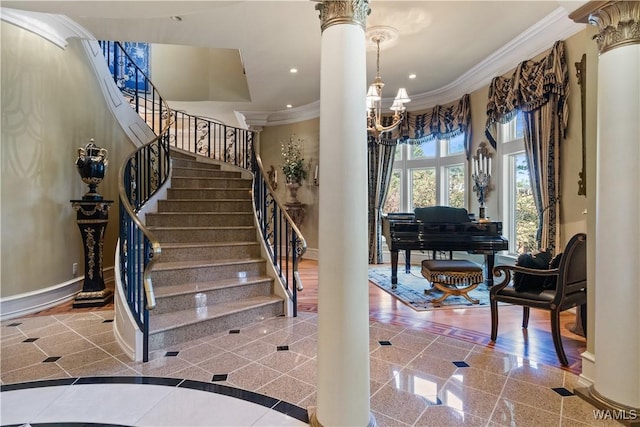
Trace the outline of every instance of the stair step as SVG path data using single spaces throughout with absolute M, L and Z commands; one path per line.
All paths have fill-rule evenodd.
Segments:
M 244 188 L 249 189 L 253 180 L 245 178 L 229 178 L 207 177 L 182 177 L 172 176 L 171 187 L 176 189 L 185 188 Z
M 241 279 L 252 278 L 264 275 L 266 270 L 266 261 L 261 258 L 249 258 L 245 259 L 229 259 L 216 262 L 206 261 L 179 261 L 163 262 L 161 261 L 154 265 L 151 275 L 152 281 L 156 289 L 166 285 L 173 285 L 182 283 L 199 282 L 208 282 L 213 280 L 234 279 Z
M 150 326 L 149 341 L 149 347 L 150 351 L 162 348 L 168 348 L 179 343 L 209 336 L 215 333 L 230 330 L 266 318 L 274 317 L 284 314 L 284 301 L 279 297 L 272 295 L 255 297 L 239 301 L 235 301 L 193 309 L 182 310 L 154 316 Z
M 214 199 L 251 200 L 251 192 L 249 189 L 209 188 L 191 188 L 177 189 L 171 188 L 167 190 L 167 200 L 186 199 Z
M 211 170 L 221 170 L 221 166 L 219 164 L 209 163 L 194 160 L 190 159 L 186 159 L 172 158 L 172 165 L 175 169 L 175 167 L 186 168 L 195 168 Z
M 148 227 L 161 243 L 211 242 L 232 241 L 248 241 L 256 239 L 256 230 L 254 226 L 231 226 L 227 227 L 223 226 L 215 227 L 159 227 L 154 226 Z
M 241 178 L 242 176 L 241 172 L 221 170 L 217 170 L 201 168 L 189 167 L 172 167 L 172 177 L 204 177 L 237 178 Z
M 158 212 L 182 212 L 186 211 L 193 212 L 252 212 L 253 205 L 251 200 L 208 200 L 186 199 L 180 200 L 158 200 Z
M 266 276 L 258 276 L 244 279 L 233 278 L 204 282 L 192 282 L 180 284 L 166 285 L 155 288 L 156 308 L 149 313 L 155 316 L 169 312 L 196 308 L 206 306 L 216 305 L 228 302 L 243 300 L 259 296 L 267 296 L 273 294 L 273 279 Z
M 192 243 L 167 243 L 162 245 L 161 261 L 184 261 L 197 259 L 200 260 L 206 260 L 242 258 L 260 258 L 260 244 L 256 241 L 247 241 L 245 242 L 214 242 Z
M 253 219 L 254 215 L 250 212 L 161 212 L 157 213 L 148 213 L 145 217 L 146 226 L 157 226 L 161 227 L 180 226 L 192 227 L 205 226 L 250 226 L 254 224 Z

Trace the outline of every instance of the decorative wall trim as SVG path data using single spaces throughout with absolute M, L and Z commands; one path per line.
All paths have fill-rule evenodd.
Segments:
M 33 314 L 48 309 L 72 300 L 78 292 L 82 291 L 84 276 L 79 276 L 68 281 L 45 288 L 0 299 L 0 320 L 7 320 Z M 114 280 L 114 267 L 103 268 L 103 277 L 107 288 L 112 288 Z
M 35 12 L 5 8 L 0 8 L 0 19 L 4 21 L 12 24 L 32 33 L 36 34 L 63 49 L 68 45 L 67 39 L 75 37 L 84 39 L 95 40 L 95 38 L 85 29 L 64 15 Z
M 525 59 L 533 57 L 551 48 L 556 41 L 565 40 L 585 28 L 584 24 L 576 23 L 569 19 L 567 11 L 563 7 L 559 7 L 543 19 L 526 30 L 507 44 L 469 70 L 453 82 L 439 89 L 421 94 L 412 95 L 411 111 L 420 111 L 432 108 L 437 105 L 443 105 L 460 99 L 463 95 L 489 85 L 493 77 L 507 73 Z M 273 112 L 239 111 L 245 118 L 247 125 L 270 126 L 290 124 L 319 117 L 320 111 L 320 100 L 306 105 L 295 108 Z M 389 98 L 382 101 L 390 104 L 394 99 Z

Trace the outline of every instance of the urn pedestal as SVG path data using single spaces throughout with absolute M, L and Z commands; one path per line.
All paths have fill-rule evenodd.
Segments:
M 105 287 L 103 276 L 103 252 L 104 234 L 108 221 L 108 211 L 113 202 L 109 200 L 91 201 L 93 200 L 70 200 L 77 213 L 77 223 L 82 236 L 84 252 L 84 279 L 82 291 L 76 295 L 73 308 L 88 307 L 102 307 L 113 300 L 113 292 Z
M 104 199 L 97 191 L 98 184 L 102 182 L 108 165 L 107 150 L 96 146 L 92 138 L 87 145 L 78 149 L 78 155 L 75 164 L 83 182 L 89 186 L 89 191 L 79 200 L 71 200 L 72 206 L 77 211 L 77 223 L 81 233 L 83 242 L 85 274 L 82 292 L 76 295 L 73 307 L 101 307 L 113 300 L 113 292 L 105 288 L 103 276 L 103 252 L 104 234 L 108 221 L 108 210 L 114 201 Z

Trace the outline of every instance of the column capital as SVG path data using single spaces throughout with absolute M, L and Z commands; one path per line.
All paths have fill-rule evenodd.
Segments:
M 631 44 L 640 44 L 640 2 L 634 1 L 593 1 L 588 3 L 578 10 L 569 16 L 577 22 L 585 22 L 598 27 L 599 33 L 596 37 L 600 54 L 604 53 L 615 48 Z
M 371 10 L 369 6 L 369 0 L 351 0 L 347 1 L 331 0 L 326 0 L 318 3 L 315 8 L 320 12 L 321 28 L 322 33 L 327 28 L 334 25 L 343 24 L 356 24 L 361 26 L 364 30 L 366 26 L 366 17 L 370 14 Z

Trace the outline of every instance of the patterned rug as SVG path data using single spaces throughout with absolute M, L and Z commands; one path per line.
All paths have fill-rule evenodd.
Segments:
M 480 304 L 473 304 L 467 300 L 462 296 L 449 296 L 439 303 L 432 303 L 431 301 L 443 295 L 441 291 L 431 287 L 431 285 L 421 274 L 419 266 L 412 266 L 410 274 L 405 273 L 404 266 L 398 268 L 398 283 L 395 289 L 391 289 L 391 267 L 389 265 L 382 267 L 375 267 L 369 268 L 368 278 L 371 282 L 388 293 L 394 296 L 407 305 L 417 311 L 424 311 L 438 309 L 446 309 L 480 307 L 489 307 L 489 292 L 485 283 L 482 283 L 473 290 L 469 292 L 469 296 L 480 301 Z

